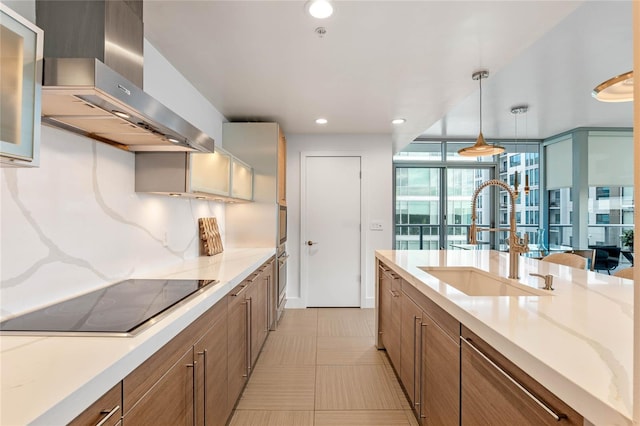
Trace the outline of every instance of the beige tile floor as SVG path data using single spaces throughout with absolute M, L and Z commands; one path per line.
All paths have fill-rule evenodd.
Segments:
M 230 422 L 230 426 L 272 426 L 383 425 L 388 426 L 417 425 L 406 398 L 384 353 L 375 349 L 374 334 L 374 309 L 328 308 L 300 310 L 286 310 L 276 331 L 270 333 L 258 361 Z

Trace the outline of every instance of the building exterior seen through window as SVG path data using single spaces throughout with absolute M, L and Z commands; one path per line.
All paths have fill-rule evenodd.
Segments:
M 589 187 L 588 208 L 588 244 L 596 246 L 604 245 L 606 246 L 611 245 L 622 246 L 621 235 L 626 230 L 632 230 L 634 227 L 634 220 L 633 216 L 634 208 L 633 187 Z
M 465 248 L 471 219 L 471 204 L 473 192 L 481 183 L 493 178 L 499 179 L 513 186 L 517 171 L 520 185 L 520 194 L 515 205 L 518 233 L 528 233 L 531 243 L 539 240 L 540 209 L 539 144 L 500 144 L 507 147 L 507 151 L 499 156 L 474 158 L 462 157 L 456 153 L 466 143 L 424 142 L 410 144 L 406 149 L 394 156 L 395 184 L 395 249 L 438 249 Z M 499 188 L 493 186 L 484 189 L 479 195 L 477 201 L 477 223 L 483 227 L 509 227 L 509 194 Z M 478 242 L 486 248 L 506 249 L 507 232 L 494 233 L 482 232 L 478 237 Z M 525 176 L 528 176 L 530 191 L 528 195 L 524 195 Z M 524 152 L 518 152 L 518 147 L 525 147 Z
M 487 248 L 507 250 L 507 231 L 495 233 L 482 232 L 478 235 L 479 245 L 472 247 L 467 244 L 471 215 L 471 200 L 476 187 L 490 179 L 498 179 L 513 187 L 518 175 L 519 195 L 515 203 L 515 213 L 518 233 L 529 235 L 531 255 L 542 256 L 545 252 L 592 248 L 596 250 L 595 270 L 600 271 L 598 257 L 602 255 L 622 268 L 633 264 L 634 197 L 633 192 L 633 139 L 631 129 L 584 129 L 580 128 L 542 141 L 500 141 L 507 151 L 497 156 L 474 158 L 458 156 L 457 150 L 473 142 L 416 141 L 394 156 L 395 190 L 395 249 L 454 249 Z M 476 210 L 477 224 L 481 227 L 508 228 L 511 203 L 508 193 L 495 185 L 482 190 L 477 199 Z M 528 179 L 529 193 L 524 194 L 524 186 Z

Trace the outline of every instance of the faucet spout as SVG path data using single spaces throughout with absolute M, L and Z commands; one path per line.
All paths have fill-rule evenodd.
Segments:
M 472 198 L 472 215 L 468 238 L 469 244 L 477 244 L 477 232 L 484 231 L 494 232 L 504 230 L 500 228 L 492 228 L 486 229 L 477 227 L 477 220 L 476 209 L 477 199 L 481 191 L 488 186 L 498 186 L 505 190 L 509 195 L 511 203 L 510 216 L 509 237 L 509 254 L 510 258 L 509 265 L 509 279 L 519 279 L 519 258 L 520 254 L 528 252 L 528 235 L 524 234 L 524 238 L 520 238 L 516 231 L 515 209 L 516 197 L 515 192 L 505 183 L 499 180 L 493 179 L 482 183 L 474 192 Z

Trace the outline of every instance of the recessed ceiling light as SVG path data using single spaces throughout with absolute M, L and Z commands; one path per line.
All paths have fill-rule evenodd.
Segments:
M 181 142 L 177 139 L 172 137 L 167 137 L 167 140 L 172 143 L 177 144 L 178 144 Z
M 323 19 L 327 18 L 332 15 L 333 11 L 333 7 L 331 3 L 327 0 L 312 0 L 307 3 L 307 10 L 310 15 L 315 18 L 319 19 Z
M 402 124 L 406 122 L 406 119 L 402 118 L 397 118 L 392 120 L 392 124 L 397 125 Z
M 328 120 L 324 118 L 319 118 L 315 120 L 315 122 L 316 124 L 323 125 L 328 123 Z

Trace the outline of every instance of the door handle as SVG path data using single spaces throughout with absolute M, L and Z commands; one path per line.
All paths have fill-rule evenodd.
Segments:
M 315 242 L 310 240 L 305 243 L 309 246 L 312 246 L 316 244 L 320 244 L 317 242 Z

